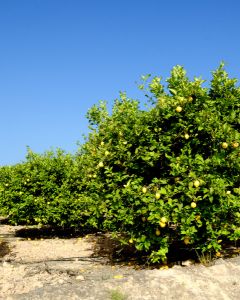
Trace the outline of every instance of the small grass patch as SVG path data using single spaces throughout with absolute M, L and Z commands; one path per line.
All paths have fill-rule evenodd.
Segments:
M 118 290 L 112 290 L 111 293 L 110 299 L 113 300 L 127 300 L 127 296 Z

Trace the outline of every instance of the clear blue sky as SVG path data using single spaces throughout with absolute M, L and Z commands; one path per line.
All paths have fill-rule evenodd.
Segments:
M 204 0 L 200 1 L 184 0 L 163 1 L 159 0 L 118 0 L 0 0 L 0 100 L 1 106 L 0 129 L 0 165 L 13 164 L 24 160 L 27 144 L 33 151 L 41 153 L 52 148 L 58 147 L 72 152 L 77 149 L 76 142 L 83 140 L 82 135 L 88 132 L 88 125 L 85 116 L 89 108 L 100 100 L 107 100 L 111 104 L 120 91 L 126 91 L 129 96 L 134 98 L 139 96 L 135 82 L 139 79 L 140 75 L 149 73 L 167 77 L 172 67 L 177 64 L 183 65 L 187 70 L 190 77 L 194 75 L 209 79 L 212 71 L 218 66 L 221 60 L 225 60 L 227 70 L 231 76 L 238 77 L 240 65 L 240 20 L 239 16 L 240 0 Z

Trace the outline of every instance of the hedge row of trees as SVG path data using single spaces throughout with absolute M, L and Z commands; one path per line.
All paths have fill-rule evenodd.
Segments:
M 5 166 L 0 169 L 0 213 L 8 216 L 12 224 L 45 224 L 66 227 L 86 228 L 117 233 L 122 242 L 134 246 L 138 251 L 146 253 L 152 262 L 165 261 L 170 245 L 177 242 L 204 253 L 209 252 L 220 253 L 223 241 L 238 241 L 240 235 L 240 89 L 237 85 L 237 80 L 229 78 L 222 63 L 214 73 L 208 88 L 203 87 L 204 80 L 197 78 L 189 80 L 184 69 L 180 66 L 174 67 L 165 87 L 159 77 L 143 76 L 140 87 L 143 91 L 149 104 L 149 109 L 143 110 L 139 108 L 139 102 L 128 98 L 126 94 L 121 93 L 119 99 L 114 102 L 111 115 L 107 109 L 106 103 L 101 102 L 90 109 L 87 115 L 91 130 L 87 139 L 76 154 L 71 155 L 61 150 L 54 152 L 47 152 L 41 155 L 33 153 L 29 148 L 25 162 L 12 166 Z

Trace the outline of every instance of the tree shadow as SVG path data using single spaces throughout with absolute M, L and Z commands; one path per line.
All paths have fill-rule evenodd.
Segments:
M 111 233 L 106 233 L 94 231 L 92 228 L 83 229 L 54 227 L 50 226 L 44 226 L 40 228 L 33 226 L 27 226 L 17 230 L 14 236 L 17 238 L 32 239 L 51 239 L 55 238 L 68 239 L 88 236 L 88 241 L 93 243 L 93 253 L 91 256 L 92 259 L 101 259 L 103 258 L 106 264 L 114 265 L 118 264 L 125 265 L 130 265 L 143 268 L 155 268 L 156 266 L 160 266 L 163 264 L 151 264 L 148 258 L 149 254 L 143 251 L 141 252 L 135 249 L 134 245 L 122 245 L 119 240 L 111 235 Z M 184 265 L 183 263 L 187 261 L 194 263 L 199 263 L 205 257 L 198 254 L 196 250 L 183 244 L 181 241 L 171 244 L 167 256 L 167 265 L 170 267 L 176 265 Z M 221 258 L 231 258 L 240 254 L 240 241 L 235 243 L 223 242 L 223 249 L 221 252 Z M 0 245 L 0 258 L 8 254 L 11 250 L 7 242 L 2 241 Z M 212 260 L 217 259 L 213 255 Z
M 11 249 L 8 242 L 3 240 L 0 240 L 0 259 L 2 258 L 11 252 Z
M 149 261 L 148 257 L 148 253 L 143 251 L 137 251 L 133 245 L 122 245 L 117 239 L 112 237 L 111 234 L 99 233 L 91 236 L 92 241 L 94 241 L 94 247 L 92 256 L 97 257 L 102 257 L 106 258 L 107 263 L 113 265 L 117 264 L 126 265 L 131 265 L 143 268 L 155 268 L 164 265 L 163 263 L 158 263 L 154 264 Z M 205 262 L 207 265 L 211 265 L 217 258 L 214 254 L 209 257 L 209 261 L 206 262 L 207 255 L 202 254 L 198 252 L 193 248 L 184 245 L 181 241 L 173 243 L 169 248 L 169 251 L 167 255 L 167 265 L 170 267 L 177 265 L 186 266 L 190 264 L 197 264 Z M 240 255 L 240 241 L 234 243 L 226 242 L 223 244 L 223 248 L 221 252 L 221 258 L 232 258 Z
M 148 258 L 149 254 L 143 251 L 137 251 L 133 245 L 123 245 L 115 238 L 114 238 L 109 234 L 100 233 L 95 235 L 91 237 L 94 243 L 93 257 L 105 257 L 108 263 L 112 265 L 116 264 L 131 265 L 140 267 L 145 268 L 153 268 L 162 264 L 151 264 Z M 187 260 L 198 262 L 198 257 L 196 251 L 188 249 L 179 243 L 174 243 L 176 244 L 170 246 L 168 256 L 167 262 L 170 267 L 177 264 L 181 265 L 181 263 Z
M 59 238 L 68 239 L 80 237 L 83 237 L 90 233 L 94 233 L 97 231 L 89 228 L 82 229 L 68 228 L 67 228 L 48 226 L 38 227 L 34 226 L 30 226 L 30 227 L 23 228 L 16 231 L 15 236 L 16 237 L 35 239 L 42 239 L 40 238 L 46 239 Z

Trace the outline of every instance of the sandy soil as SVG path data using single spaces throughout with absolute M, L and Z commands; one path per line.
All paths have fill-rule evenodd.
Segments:
M 240 299 L 240 256 L 226 260 L 220 259 L 216 260 L 214 265 L 207 267 L 201 265 L 177 266 L 167 269 L 137 269 L 133 266 L 113 265 L 108 264 L 108 257 L 96 255 L 96 242 L 94 236 L 63 238 L 39 238 L 33 239 L 16 237 L 16 233 L 23 228 L 19 226 L 0 225 L 1 248 L 0 255 L 0 299 L 59 299 L 126 300 L 185 299 L 231 299 L 236 300 Z

